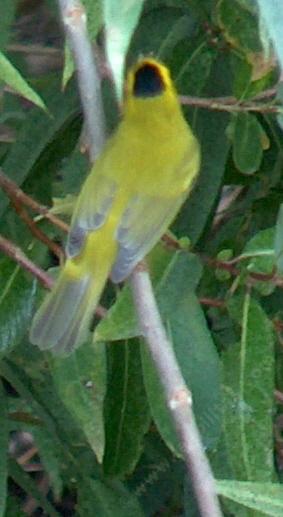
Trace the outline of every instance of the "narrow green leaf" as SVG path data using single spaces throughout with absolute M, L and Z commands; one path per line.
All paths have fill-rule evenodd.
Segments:
M 77 512 L 80 517 L 89 517 L 94 514 L 97 517 L 144 517 L 142 510 L 136 497 L 129 492 L 120 482 L 104 483 L 98 480 L 89 479 L 89 483 L 81 483 L 78 488 L 78 497 Z
M 102 319 L 97 326 L 94 333 L 94 337 L 95 341 L 112 341 L 129 339 L 140 335 L 138 321 L 136 314 L 131 290 L 129 285 L 126 285 L 118 296 L 117 300 L 110 308 L 105 318 Z M 154 284 L 155 286 L 166 273 L 166 269 L 169 263 L 172 258 L 173 254 L 161 245 L 157 245 L 152 251 L 147 258 L 151 275 Z
M 59 498 L 62 492 L 62 479 L 61 470 L 59 462 L 59 458 L 58 443 L 55 441 L 53 436 L 43 427 L 35 427 L 35 425 L 32 433 L 36 444 L 38 448 L 39 457 L 44 469 L 47 473 L 49 478 L 50 484 L 54 492 L 56 498 Z
M 44 102 L 41 98 L 28 84 L 25 80 L 20 73 L 4 55 L 1 51 L 0 54 L 0 79 L 7 84 L 22 96 L 44 110 L 47 109 Z
M 216 483 L 217 493 L 222 496 L 226 497 L 251 509 L 261 512 L 265 515 L 272 517 L 282 517 L 283 513 L 283 491 L 282 484 L 244 482 L 225 480 L 217 480 Z
M 271 324 L 260 305 L 247 293 L 244 298 L 235 296 L 230 302 L 228 306 L 231 317 L 241 325 L 241 345 L 235 345 L 223 354 L 223 383 L 224 405 L 224 422 L 227 450 L 236 479 L 250 481 L 271 481 L 273 477 L 273 438 L 272 417 L 274 401 L 274 357 L 273 353 L 274 337 Z
M 283 204 L 281 204 L 279 210 L 276 224 L 275 235 L 275 240 L 274 249 L 278 271 L 282 274 L 283 272 Z
M 30 279 L 22 269 L 8 258 L 1 258 L 0 261 L 0 353 L 3 354 L 16 345 L 24 335 L 33 312 L 36 292 L 36 281 Z
M 66 88 L 67 84 L 71 78 L 73 74 L 75 69 L 74 62 L 70 48 L 68 44 L 65 44 L 64 51 L 64 66 L 62 78 L 62 84 L 63 90 Z
M 96 343 L 93 345 L 87 343 L 73 354 L 65 358 L 52 358 L 51 365 L 55 386 L 63 403 L 74 417 L 84 432 L 89 443 L 96 455 L 99 462 L 102 462 L 104 450 L 104 433 L 103 404 L 106 386 L 106 374 L 105 347 L 103 343 Z
M 8 422 L 7 406 L 6 395 L 3 388 L 2 383 L 0 378 L 0 409 L 1 407 L 0 416 L 0 517 L 4 517 L 5 513 L 7 493 L 7 479 L 8 475 L 7 468 L 8 442 L 8 437 L 9 433 Z
M 219 192 L 225 168 L 228 153 L 230 145 L 228 140 L 225 135 L 225 130 L 227 126 L 228 120 L 227 114 L 219 113 L 214 113 L 203 110 L 197 114 L 197 135 L 199 139 L 201 147 L 201 170 L 194 189 L 185 204 L 173 226 L 178 236 L 188 235 L 193 244 L 200 238 L 216 200 Z
M 144 435 L 148 429 L 150 421 L 150 416 L 143 381 L 140 356 L 140 349 L 138 340 L 134 340 L 130 342 L 116 343 L 110 347 L 108 361 L 110 369 L 106 402 L 105 421 L 106 443 L 106 448 L 103 462 L 105 474 L 111 476 L 116 476 L 120 478 L 132 472 L 138 461 L 142 450 L 142 446 Z
M 261 126 L 254 115 L 247 113 L 237 113 L 233 122 L 233 130 L 232 134 L 233 142 L 233 159 L 236 166 L 240 171 L 246 174 L 251 174 L 258 170 L 261 163 L 263 151 L 261 140 L 262 134 Z
M 15 182 L 19 185 L 24 181 L 39 158 L 48 145 L 65 125 L 72 120 L 78 109 L 78 102 L 77 91 L 73 88 L 67 88 L 64 94 L 58 90 L 58 81 L 54 84 L 50 85 L 46 99 L 48 105 L 48 109 L 53 118 L 48 117 L 44 112 L 35 109 L 31 111 L 26 121 L 22 126 L 17 139 L 6 158 L 2 166 L 5 173 L 12 177 Z M 0 217 L 1 217 L 9 203 L 7 196 L 0 190 Z
M 131 38 L 136 26 L 143 6 L 144 0 L 133 0 L 130 2 L 117 2 L 117 0 L 103 0 L 105 26 L 106 30 L 106 47 L 108 59 L 112 72 L 117 93 L 118 99 L 121 100 L 123 92 L 123 75 L 125 58 Z
M 2 0 L 1 3 L 0 29 L 0 50 L 4 49 L 11 36 L 12 31 L 11 30 L 11 26 L 13 22 L 15 16 L 16 8 L 16 2 L 9 0 Z

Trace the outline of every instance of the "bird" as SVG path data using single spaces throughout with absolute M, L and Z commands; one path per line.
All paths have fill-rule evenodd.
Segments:
M 130 68 L 125 81 L 125 93 L 121 119 L 92 168 L 82 187 L 75 206 L 66 245 L 66 260 L 52 289 L 47 295 L 34 317 L 30 332 L 30 342 L 43 350 L 50 350 L 56 355 L 68 355 L 89 338 L 91 322 L 108 277 L 115 283 L 123 282 L 129 277 L 135 267 L 150 251 L 166 231 L 190 192 L 200 169 L 200 148 L 199 143 L 183 114 L 175 87 L 168 68 L 160 61 L 150 56 L 141 58 Z

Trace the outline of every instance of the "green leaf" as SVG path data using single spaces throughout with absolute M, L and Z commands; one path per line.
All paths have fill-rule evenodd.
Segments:
M 279 210 L 276 224 L 275 235 L 275 240 L 274 249 L 276 260 L 278 270 L 282 275 L 283 271 L 283 204 L 281 204 Z
M 63 90 L 65 89 L 74 72 L 75 68 L 74 61 L 72 55 L 72 53 L 68 44 L 66 42 L 64 49 L 64 66 L 62 80 L 62 84 Z
M 2 166 L 5 173 L 13 178 L 13 180 L 20 186 L 28 175 L 43 152 L 64 126 L 73 119 L 78 109 L 78 99 L 76 90 L 73 88 L 68 88 L 64 94 L 58 90 L 58 81 L 48 88 L 48 109 L 52 116 L 51 118 L 41 111 L 35 109 L 31 111 L 26 121 L 22 126 L 17 139 L 7 156 Z M 9 203 L 7 196 L 0 190 L 0 218 Z
M 140 350 L 138 341 L 134 340 L 132 342 L 116 343 L 112 344 L 109 351 L 109 365 L 110 369 L 106 402 L 105 422 L 106 440 L 106 446 L 104 458 L 104 470 L 106 475 L 111 476 L 116 476 L 120 478 L 132 472 L 136 465 L 142 451 L 142 446 L 144 435 L 148 429 L 150 421 L 150 416 L 143 381 L 140 357 Z
M 103 404 L 106 386 L 106 375 L 105 348 L 103 343 L 96 343 L 92 345 L 86 344 L 73 354 L 65 358 L 53 358 L 51 362 L 52 372 L 55 386 L 62 401 L 83 430 L 89 443 L 96 455 L 99 462 L 102 462 L 104 450 L 104 435 Z
M 255 172 L 259 169 L 262 159 L 263 150 L 261 141 L 262 133 L 261 127 L 255 116 L 248 113 L 238 113 L 233 120 L 233 129 L 232 133 L 233 145 L 233 159 L 236 166 L 243 174 L 251 174 Z
M 51 486 L 54 492 L 56 498 L 60 498 L 62 491 L 62 479 L 61 470 L 59 462 L 59 456 L 58 443 L 55 441 L 53 436 L 43 427 L 34 427 L 32 433 L 37 447 L 41 462 L 48 475 Z
M 222 496 L 226 497 L 251 509 L 261 512 L 265 515 L 275 517 L 281 517 L 283 513 L 283 493 L 282 484 L 268 483 L 258 483 L 223 480 L 217 480 L 216 483 L 217 493 Z
M 9 0 L 2 0 L 1 3 L 0 29 L 0 50 L 4 49 L 11 36 L 12 31 L 11 30 L 11 26 L 13 22 L 15 16 L 16 8 L 16 2 Z
M 261 52 L 261 47 L 258 32 L 258 25 L 257 18 L 249 11 L 241 6 L 239 2 L 232 2 L 229 0 L 220 0 L 217 4 L 217 16 L 220 27 L 229 43 L 234 47 L 238 47 L 246 52 Z
M 106 48 L 108 59 L 112 72 L 119 102 L 122 98 L 123 90 L 123 74 L 125 58 L 130 41 L 138 21 L 143 5 L 143 0 L 133 0 L 130 2 L 118 2 L 115 0 L 103 0 L 105 26 L 106 30 Z
M 0 414 L 0 517 L 4 517 L 5 513 L 7 494 L 7 479 L 8 475 L 7 468 L 8 446 L 9 429 L 8 425 L 7 402 L 6 395 L 0 378 L 0 405 L 1 409 Z
M 6 353 L 8 349 L 15 347 L 25 334 L 27 326 L 32 316 L 36 292 L 36 281 L 30 279 L 22 269 L 8 258 L 1 258 L 0 261 L 0 354 Z
M 273 438 L 272 417 L 274 401 L 274 338 L 272 326 L 260 305 L 247 293 L 244 298 L 240 297 L 235 297 L 229 302 L 228 307 L 231 317 L 241 325 L 241 344 L 233 346 L 223 354 L 223 383 L 224 405 L 224 422 L 227 450 L 236 479 L 251 481 L 271 481 L 273 477 Z
M 97 517 L 145 517 L 141 509 L 137 498 L 133 495 L 119 482 L 103 483 L 102 481 L 90 479 L 88 483 L 84 480 L 85 482 L 80 484 L 78 488 L 78 495 L 77 514 L 81 517 L 89 517 L 94 514 Z
M 220 382 L 218 357 L 203 314 L 194 292 L 200 275 L 200 266 L 195 256 L 181 252 L 176 254 L 158 287 L 157 296 L 158 303 L 167 332 L 172 342 L 178 362 L 185 380 L 192 392 L 195 416 L 202 435 L 205 446 L 209 447 L 213 446 L 219 437 L 221 420 Z M 171 417 L 167 409 L 160 380 L 144 343 L 142 350 L 142 357 L 146 390 L 153 417 L 161 435 L 168 446 L 176 455 L 180 455 L 179 441 L 176 436 Z
M 249 271 L 255 271 L 265 273 L 271 273 L 274 267 L 274 261 L 275 257 L 274 252 L 274 245 L 275 231 L 274 226 L 260 231 L 251 238 L 247 243 L 241 255 L 242 258 L 246 257 L 248 260 L 250 257 L 249 265 L 248 267 Z
M 136 314 L 131 290 L 129 285 L 126 285 L 119 294 L 117 300 L 109 309 L 106 316 L 100 321 L 95 330 L 94 335 L 95 341 L 108 341 L 129 339 L 140 335 L 138 320 Z M 147 258 L 150 272 L 154 284 L 155 286 L 165 273 L 165 269 L 172 258 L 172 253 L 166 249 L 161 245 L 157 245 L 151 252 Z
M 4 55 L 1 51 L 0 54 L 0 79 L 7 84 L 22 96 L 44 110 L 47 109 L 44 102 L 41 98 L 28 84 L 25 80 L 20 73 Z

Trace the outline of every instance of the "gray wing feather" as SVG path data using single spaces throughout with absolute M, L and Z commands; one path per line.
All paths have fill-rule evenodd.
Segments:
M 115 183 L 106 176 L 99 177 L 95 183 L 95 189 L 88 180 L 87 180 L 80 195 L 74 214 L 66 246 L 66 253 L 68 258 L 73 258 L 79 254 L 83 246 L 87 233 L 99 229 L 104 223 L 108 215 L 115 197 L 117 187 Z M 90 192 L 94 193 L 90 196 Z
M 141 196 L 136 196 L 128 207 L 123 216 L 116 235 L 119 245 L 119 249 L 118 254 L 110 275 L 113 282 L 118 283 L 124 280 L 132 271 L 135 266 L 150 250 L 160 238 L 163 234 L 176 215 L 187 194 L 171 199 L 169 198 L 165 199 Z

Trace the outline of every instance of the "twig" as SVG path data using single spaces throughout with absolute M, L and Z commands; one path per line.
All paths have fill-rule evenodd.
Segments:
M 15 209 L 15 210 L 19 216 L 28 227 L 33 236 L 37 239 L 42 242 L 58 257 L 60 261 L 63 259 L 64 255 L 62 248 L 53 241 L 38 227 L 37 227 L 35 223 L 26 210 L 22 205 L 17 198 L 11 198 L 11 202 Z
M 54 282 L 52 278 L 48 275 L 40 268 L 33 263 L 24 253 L 20 248 L 16 246 L 10 241 L 0 235 L 0 249 L 8 256 L 14 260 L 23 268 L 28 271 L 42 283 L 42 285 L 48 289 L 52 288 Z
M 69 232 L 69 225 L 64 222 L 56 216 L 50 212 L 48 207 L 40 204 L 33 199 L 21 190 L 12 180 L 8 178 L 0 167 L 0 186 L 7 194 L 11 198 L 17 199 L 23 204 L 27 206 L 38 213 L 51 222 L 59 228 L 65 232 Z
M 87 19 L 85 9 L 79 0 L 58 0 L 62 19 L 68 36 L 76 67 L 78 78 L 78 83 L 84 114 L 90 150 L 91 161 L 94 161 L 100 153 L 104 145 L 105 138 L 103 105 L 101 101 L 101 96 L 100 77 L 96 65 L 92 49 L 87 32 Z
M 189 474 L 192 480 L 200 511 L 202 516 L 211 517 L 218 517 L 222 515 L 216 495 L 216 491 L 213 477 L 201 443 L 201 439 L 193 416 L 191 394 L 184 381 L 171 345 L 166 335 L 157 306 L 148 273 L 145 269 L 143 264 L 140 264 L 132 275 L 132 286 L 142 334 L 148 344 L 153 359 L 162 383 L 168 408 L 172 414 L 177 432 L 182 446 Z
M 274 97 L 277 92 L 276 87 L 265 91 L 255 97 L 249 101 L 246 100 L 242 101 L 233 97 L 202 98 L 201 97 L 187 96 L 183 95 L 179 96 L 180 102 L 184 105 L 188 105 L 201 108 L 219 111 L 234 112 L 250 112 L 273 113 L 282 113 L 283 107 L 277 104 L 265 103 L 259 102 L 265 99 Z
M 216 494 L 213 477 L 207 460 L 203 450 L 191 407 L 191 397 L 180 372 L 174 353 L 165 333 L 155 300 L 148 272 L 138 268 L 132 274 L 131 278 L 136 306 L 141 326 L 144 330 L 145 337 L 160 375 L 166 395 L 167 403 L 174 420 L 184 452 L 185 461 L 193 483 L 202 517 L 221 517 L 221 513 Z M 104 142 L 104 124 L 98 123 L 103 112 L 99 78 L 97 73 L 90 46 L 87 41 L 85 12 L 78 0 L 58 0 L 62 16 L 70 41 L 78 74 L 79 87 L 81 95 L 85 119 L 89 133 L 91 154 L 92 158 L 96 157 Z M 86 49 L 83 54 L 82 49 Z

